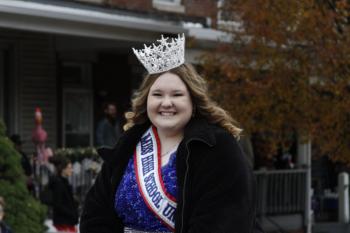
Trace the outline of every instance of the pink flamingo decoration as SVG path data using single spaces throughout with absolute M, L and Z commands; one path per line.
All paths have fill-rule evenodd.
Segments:
M 43 121 L 41 109 L 37 107 L 35 111 L 35 127 L 33 131 L 32 132 L 32 140 L 33 142 L 36 146 L 38 162 L 41 163 L 47 163 L 50 155 L 49 151 L 46 148 L 45 144 L 48 136 L 46 131 L 43 129 L 42 125 L 42 121 Z

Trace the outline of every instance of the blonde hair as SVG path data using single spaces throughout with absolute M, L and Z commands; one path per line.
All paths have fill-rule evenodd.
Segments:
M 223 109 L 216 104 L 208 95 L 208 90 L 206 81 L 198 74 L 192 65 L 186 63 L 167 72 L 177 75 L 185 84 L 190 94 L 192 100 L 195 117 L 201 117 L 206 119 L 210 123 L 216 124 L 227 130 L 236 137 L 239 137 L 240 133 L 243 130 L 236 126 L 236 121 Z M 132 100 L 132 111 L 125 114 L 127 122 L 124 126 L 124 130 L 127 130 L 136 124 L 141 124 L 149 121 L 147 114 L 147 99 L 150 88 L 157 79 L 160 76 L 165 73 L 160 73 L 158 74 L 151 74 L 146 76 L 137 92 L 135 94 Z

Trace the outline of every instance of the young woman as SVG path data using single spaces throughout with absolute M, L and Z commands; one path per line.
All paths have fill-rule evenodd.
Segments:
M 78 217 L 77 204 L 73 196 L 72 188 L 67 179 L 73 174 L 72 165 L 69 159 L 65 157 L 61 156 L 54 156 L 50 158 L 50 162 L 54 164 L 56 172 L 56 175 L 50 178 L 49 187 L 52 193 L 53 222 L 53 224 L 58 231 L 63 232 L 77 232 L 76 225 L 78 222 Z
M 87 196 L 80 224 L 81 233 L 161 232 L 192 233 L 249 233 L 254 231 L 255 215 L 255 197 L 253 175 L 237 141 L 240 131 L 231 117 L 208 97 L 206 84 L 191 65 L 183 63 L 183 59 L 172 58 L 171 56 L 184 56 L 174 53 L 178 48 L 171 50 L 170 54 L 158 54 L 166 53 L 167 47 L 175 46 L 181 39 L 180 37 L 170 45 L 162 38 L 160 46 L 164 45 L 164 49 L 153 47 L 153 52 L 165 60 L 170 57 L 170 63 L 164 64 L 160 61 L 139 59 L 150 73 L 144 80 L 132 103 L 132 112 L 127 114 L 128 123 L 125 127 L 126 131 L 113 150 L 102 149 L 98 152 L 111 159 L 105 161 L 101 172 Z M 153 72 L 154 63 L 162 72 Z M 152 53 L 152 50 L 142 54 Z

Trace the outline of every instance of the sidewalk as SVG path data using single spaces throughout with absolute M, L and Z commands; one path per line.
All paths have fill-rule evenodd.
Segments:
M 340 223 L 334 222 L 331 222 L 327 223 L 315 223 L 313 226 L 312 232 L 315 233 L 346 233 L 350 232 L 350 224 Z

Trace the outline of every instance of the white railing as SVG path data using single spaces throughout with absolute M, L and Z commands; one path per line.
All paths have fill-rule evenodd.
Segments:
M 261 171 L 255 171 L 254 174 L 255 174 L 257 183 L 258 209 L 257 213 L 261 216 L 272 215 L 303 214 L 304 214 L 305 210 L 306 192 L 306 176 L 307 172 L 306 169 L 295 169 L 291 170 L 283 170 Z
M 86 158 L 79 162 L 77 161 L 73 163 L 73 173 L 71 177 L 69 177 L 69 182 L 72 186 L 74 195 L 80 204 L 84 201 L 85 196 L 90 188 L 93 184 L 102 164 L 102 160 L 96 161 Z M 38 165 L 34 166 L 35 176 L 34 181 L 35 179 L 35 193 L 36 197 L 40 198 L 40 195 L 45 188 L 46 185 L 48 185 L 50 177 L 54 175 L 54 167 L 50 164 L 46 164 L 44 165 Z
M 306 169 L 292 169 L 290 170 L 273 170 L 255 171 L 257 196 L 257 216 L 297 214 L 304 214 L 305 210 L 306 192 Z M 85 196 L 94 182 L 102 163 L 102 160 L 97 162 L 90 159 L 85 159 L 80 162 L 73 163 L 73 175 L 68 179 L 73 188 L 73 193 L 81 204 L 84 200 Z M 43 166 L 36 169 L 37 179 L 37 192 L 38 198 L 40 192 L 47 183 L 49 179 L 49 176 L 53 175 L 53 171 L 51 167 Z

